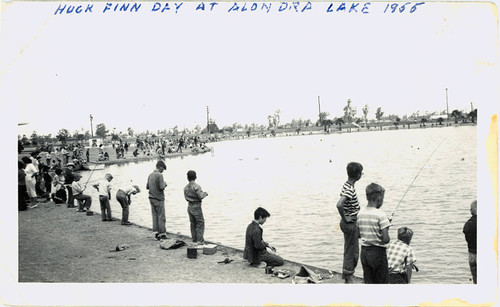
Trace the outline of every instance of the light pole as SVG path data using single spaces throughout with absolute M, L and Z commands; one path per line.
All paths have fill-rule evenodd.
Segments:
M 446 87 L 445 91 L 446 89 L 446 103 L 447 119 L 447 124 L 449 121 L 449 116 L 448 101 L 448 90 Z
M 93 138 L 93 127 L 92 122 L 93 118 L 91 114 L 90 115 L 90 119 L 91 133 L 91 138 Z
M 209 108 L 207 105 L 206 109 L 207 107 L 207 133 L 210 134 L 209 119 Z

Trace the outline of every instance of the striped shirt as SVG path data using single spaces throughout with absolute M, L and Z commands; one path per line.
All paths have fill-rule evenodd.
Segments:
M 386 247 L 382 240 L 382 229 L 388 228 L 391 224 L 388 219 L 386 215 L 382 210 L 371 207 L 366 207 L 358 213 L 357 223 L 360 232 L 361 244 L 363 246 L 373 246 Z
M 408 245 L 400 240 L 395 241 L 397 242 L 390 243 L 387 249 L 387 256 L 389 269 L 389 273 L 393 273 L 395 274 L 402 273 L 406 272 L 405 268 L 405 264 L 410 265 L 417 260 L 414 252 L 412 248 Z
M 344 196 L 348 199 L 344 202 L 343 210 L 344 208 L 344 215 L 347 216 L 355 216 L 359 213 L 360 209 L 360 206 L 357 197 L 356 191 L 354 185 L 348 182 L 345 182 L 343 186 L 341 191 L 340 196 Z

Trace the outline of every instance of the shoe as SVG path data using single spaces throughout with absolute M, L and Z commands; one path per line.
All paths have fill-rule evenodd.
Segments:
M 33 205 L 29 205 L 28 208 L 33 209 L 31 208 L 35 208 L 39 205 L 35 204 Z
M 256 265 L 257 264 L 252 264 L 253 267 L 259 268 L 263 268 L 267 267 L 267 266 L 266 262 L 261 262 L 260 264 Z
M 170 239 L 164 234 L 156 236 L 156 239 L 162 241 L 160 240 L 165 240 Z
M 133 224 L 127 221 L 125 222 L 121 222 L 121 225 L 131 225 Z
M 79 209 L 78 208 L 77 212 L 87 212 L 85 210 Z

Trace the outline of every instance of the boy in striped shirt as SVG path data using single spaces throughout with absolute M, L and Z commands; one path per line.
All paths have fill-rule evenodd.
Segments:
M 348 176 L 348 180 L 344 183 L 337 206 L 338 211 L 341 217 L 340 227 L 344 235 L 344 254 L 342 276 L 346 283 L 353 283 L 354 281 L 353 275 L 358 262 L 359 254 L 359 230 L 356 224 L 357 215 L 360 209 L 354 184 L 361 178 L 363 169 L 362 164 L 355 162 L 350 162 L 346 168 Z
M 366 193 L 368 204 L 366 208 L 363 208 L 358 215 L 357 223 L 359 230 L 361 241 L 361 261 L 363 269 L 364 284 L 384 284 L 388 283 L 389 274 L 387 257 L 386 252 L 386 244 L 390 242 L 389 231 L 391 224 L 385 213 L 380 209 L 384 200 L 385 189 L 378 184 L 372 183 L 366 187 Z

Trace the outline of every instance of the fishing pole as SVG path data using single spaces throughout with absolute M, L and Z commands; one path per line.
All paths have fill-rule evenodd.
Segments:
M 87 185 L 92 175 L 97 167 L 98 163 L 97 165 L 96 163 L 91 173 L 88 178 L 86 184 L 85 182 L 85 187 Z
M 427 163 L 436 151 L 444 141 L 447 138 L 444 138 L 438 145 L 431 154 L 420 169 L 415 177 L 406 190 L 404 194 L 398 203 L 391 216 L 390 220 L 392 221 L 392 218 L 394 215 L 399 206 L 409 190 Z

